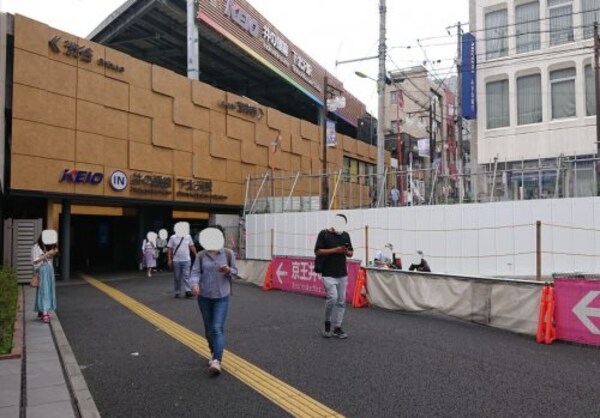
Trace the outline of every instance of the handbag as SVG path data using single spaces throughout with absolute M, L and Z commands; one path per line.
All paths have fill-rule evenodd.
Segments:
M 30 281 L 29 285 L 34 288 L 35 288 L 39 287 L 40 283 L 39 273 L 35 272 L 30 280 Z

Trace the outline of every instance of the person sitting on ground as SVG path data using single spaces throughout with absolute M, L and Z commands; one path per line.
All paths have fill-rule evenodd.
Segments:
M 431 272 L 430 266 L 424 258 L 424 256 L 423 252 L 419 250 L 416 255 L 409 268 L 409 271 L 427 272 Z

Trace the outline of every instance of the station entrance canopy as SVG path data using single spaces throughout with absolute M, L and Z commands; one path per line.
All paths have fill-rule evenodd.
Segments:
M 199 30 L 199 80 L 221 89 L 249 98 L 267 106 L 273 107 L 287 114 L 316 123 L 323 100 L 324 78 L 328 74 L 330 84 L 342 88 L 341 83 L 291 42 L 244 0 L 202 0 L 196 2 L 196 20 Z M 187 75 L 187 0 L 128 0 L 88 36 L 90 40 L 121 51 L 134 57 L 166 68 L 183 75 Z M 347 103 L 345 108 L 336 112 L 339 132 L 355 137 L 358 120 L 366 114 L 365 105 L 344 90 Z

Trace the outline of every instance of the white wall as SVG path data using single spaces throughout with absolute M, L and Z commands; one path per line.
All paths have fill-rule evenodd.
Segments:
M 478 62 L 477 82 L 478 112 L 479 123 L 477 128 L 478 148 L 477 162 L 481 164 L 493 162 L 494 158 L 498 156 L 499 161 L 514 161 L 556 157 L 561 154 L 572 155 L 596 154 L 595 131 L 595 116 L 586 116 L 584 66 L 591 63 L 593 56 L 592 39 L 583 40 L 581 0 L 573 0 L 573 23 L 575 42 L 550 47 L 547 0 L 539 0 L 540 14 L 541 49 L 520 54 L 516 54 L 515 6 L 527 2 L 515 0 L 504 1 L 492 0 L 482 0 L 471 6 L 476 8 L 471 14 L 476 16 L 470 27 L 476 31 Z M 577 117 L 551 121 L 551 105 L 549 72 L 557 68 L 576 67 L 576 97 Z M 543 116 L 543 122 L 526 125 L 517 125 L 517 97 L 516 93 L 517 77 L 537 73 L 541 75 Z M 485 60 L 485 13 L 507 7 L 508 13 L 508 30 L 509 49 L 508 56 L 489 60 Z M 487 115 L 486 108 L 486 82 L 508 78 L 509 87 L 510 126 L 488 130 L 486 126 Z
M 366 251 L 366 226 L 368 226 L 369 259 L 373 259 L 375 250 L 384 250 L 385 243 L 392 243 L 395 252 L 401 256 L 405 270 L 410 263 L 410 258 L 418 249 L 423 251 L 434 272 L 451 274 L 513 277 L 530 277 L 535 275 L 536 259 L 536 220 L 542 221 L 542 274 L 547 276 L 555 272 L 600 272 L 600 198 L 574 198 L 459 205 L 369 209 L 345 211 L 349 224 L 347 229 L 351 236 L 355 250 L 355 258 L 364 260 Z M 317 233 L 328 225 L 328 220 L 336 212 L 311 212 L 303 213 L 260 215 L 249 215 L 246 219 L 246 233 L 247 258 L 265 260 L 271 257 L 271 228 L 274 232 L 274 254 L 312 256 Z

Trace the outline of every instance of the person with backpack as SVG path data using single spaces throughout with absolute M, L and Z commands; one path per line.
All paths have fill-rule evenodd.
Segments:
M 224 235 L 218 227 L 208 227 L 199 233 L 199 242 L 204 249 L 197 254 L 192 267 L 190 280 L 192 294 L 198 297 L 198 303 L 205 329 L 205 334 L 211 354 L 208 365 L 210 373 L 217 375 L 221 373 L 221 365 L 225 342 L 225 322 L 227 317 L 232 286 L 232 278 L 238 272 L 233 251 L 224 247 Z
M 314 250 L 316 256 L 315 265 L 315 271 L 321 273 L 324 286 L 326 290 L 325 317 L 323 337 L 328 338 L 334 337 L 341 339 L 347 339 L 347 335 L 341 328 L 344 316 L 347 282 L 347 258 L 353 256 L 353 248 L 349 234 L 344 231 L 348 220 L 345 215 L 339 214 L 334 217 L 330 228 L 319 231 Z

